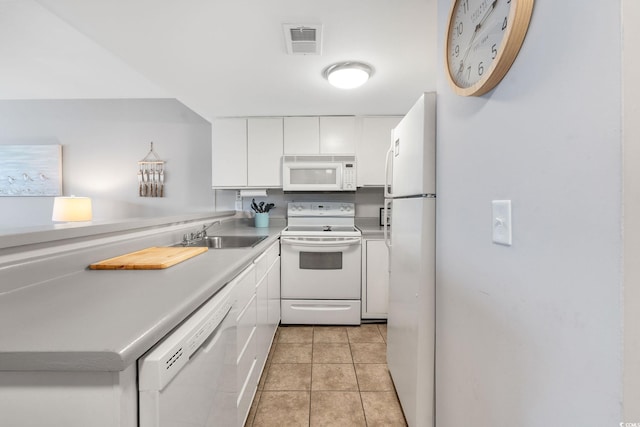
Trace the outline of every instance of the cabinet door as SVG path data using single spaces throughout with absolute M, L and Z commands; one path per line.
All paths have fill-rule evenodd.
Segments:
M 318 154 L 320 151 L 320 147 L 319 117 L 284 117 L 284 153 L 292 155 L 303 154 Z
M 268 272 L 268 297 L 269 301 L 268 308 L 268 322 L 272 336 L 274 335 L 279 324 L 281 316 L 280 312 L 281 308 L 280 297 L 280 283 L 281 285 L 280 276 L 281 270 L 280 257 L 278 256 L 274 261 Z
M 248 155 L 247 160 L 248 186 L 253 187 L 281 187 L 282 183 L 281 160 L 283 152 L 283 118 L 250 118 L 247 123 L 248 135 Z
M 260 370 L 262 370 L 265 364 L 270 347 L 272 335 L 270 333 L 271 329 L 268 322 L 268 308 L 269 304 L 268 295 L 268 277 L 266 274 L 258 283 L 256 287 L 257 309 L 257 332 L 257 339 L 256 343 L 257 349 L 257 365 Z
M 356 129 L 355 125 L 356 121 L 355 117 L 320 117 L 320 153 L 325 154 L 355 154 Z
M 212 183 L 213 187 L 241 187 L 247 185 L 247 119 L 231 118 L 233 119 L 222 119 L 214 120 L 212 124 Z
M 363 318 L 386 318 L 388 310 L 388 292 L 389 284 L 388 251 L 384 241 L 380 239 L 365 239 L 366 252 L 365 269 L 365 276 L 363 294 Z
M 383 186 L 385 182 L 385 157 L 391 141 L 391 133 L 403 117 L 366 117 L 361 119 L 361 137 L 357 139 L 356 150 L 356 154 L 358 163 L 357 176 L 357 182 L 358 186 Z

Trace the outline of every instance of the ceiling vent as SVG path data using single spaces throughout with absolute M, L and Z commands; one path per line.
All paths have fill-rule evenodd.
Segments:
M 283 24 L 287 53 L 291 55 L 321 55 L 322 25 Z

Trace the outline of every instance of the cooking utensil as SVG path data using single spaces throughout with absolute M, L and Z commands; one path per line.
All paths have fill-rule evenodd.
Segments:
M 252 200 L 251 206 L 253 210 L 257 213 L 259 213 L 260 212 L 258 206 L 255 202 L 255 198 L 253 199 Z
M 264 212 L 268 213 L 271 209 L 275 206 L 274 203 L 268 203 L 264 208 Z
M 259 205 L 259 211 L 260 213 L 264 213 L 263 207 L 265 203 L 264 201 L 261 201 Z

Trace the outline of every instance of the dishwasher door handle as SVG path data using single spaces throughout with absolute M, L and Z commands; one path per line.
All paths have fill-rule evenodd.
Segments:
M 226 319 L 228 317 L 232 307 L 233 306 L 229 305 L 225 315 L 220 321 L 218 327 L 201 345 L 194 353 L 195 354 L 198 350 L 202 349 L 205 353 L 209 353 L 210 351 L 220 339 L 223 331 L 221 327 Z

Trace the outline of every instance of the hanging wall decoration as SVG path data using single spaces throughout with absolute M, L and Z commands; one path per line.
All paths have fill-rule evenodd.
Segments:
M 155 152 L 153 146 L 153 141 L 150 144 L 150 150 L 146 156 L 140 161 L 138 163 L 139 167 L 138 174 L 138 192 L 140 197 L 164 197 L 165 191 L 164 187 L 165 175 L 164 166 L 165 162 L 161 160 Z
M 38 197 L 62 195 L 62 146 L 58 144 L 48 145 L 0 145 L 0 196 L 11 196 L 15 197 L 34 196 Z

